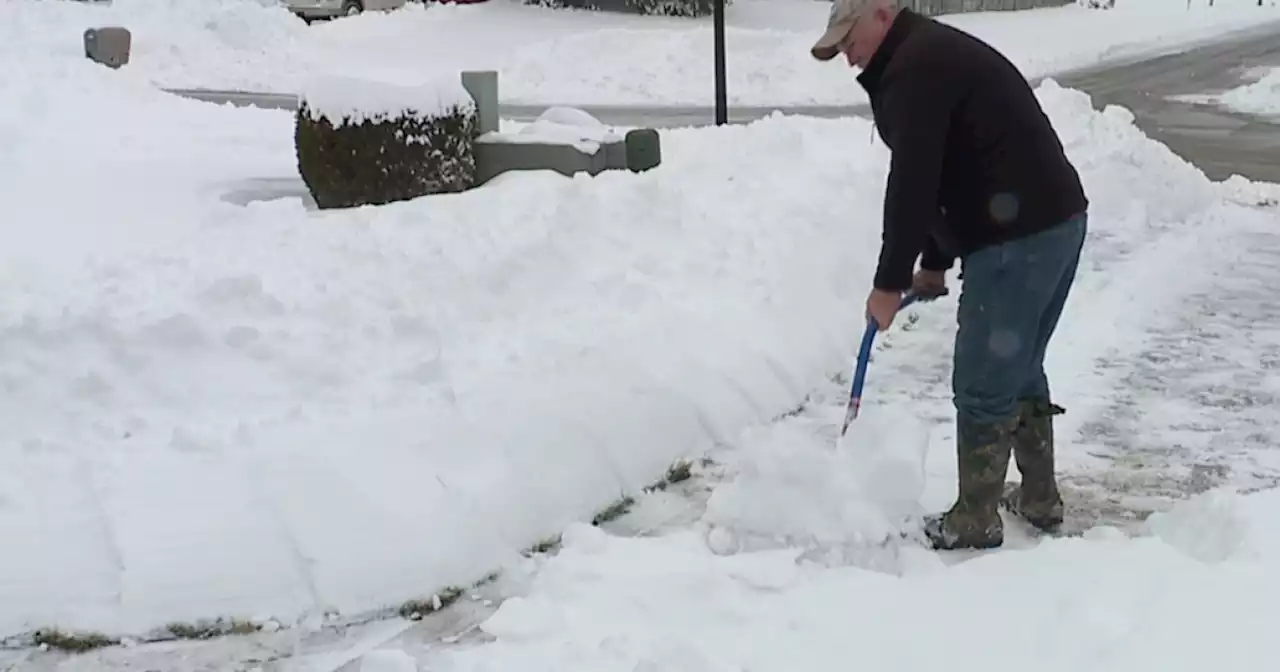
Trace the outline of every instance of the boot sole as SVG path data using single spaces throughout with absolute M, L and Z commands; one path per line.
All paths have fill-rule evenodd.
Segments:
M 1052 519 L 1034 518 L 1024 515 L 1006 502 L 1002 500 L 1000 504 L 1000 508 L 1011 515 L 1025 522 L 1040 532 L 1047 534 L 1057 534 L 1061 532 L 1061 527 L 1065 521 L 1061 518 Z
M 1003 540 L 984 542 L 976 544 L 962 544 L 954 546 L 947 546 L 939 545 L 931 539 L 929 539 L 930 545 L 930 549 L 936 551 L 955 551 L 978 550 L 991 550 L 1003 547 Z

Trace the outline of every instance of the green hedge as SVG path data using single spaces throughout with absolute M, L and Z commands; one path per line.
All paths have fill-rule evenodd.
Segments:
M 463 191 L 475 185 L 476 171 L 473 142 L 477 135 L 478 119 L 474 106 L 468 109 L 452 108 L 450 113 L 434 118 L 410 113 L 384 118 L 374 117 L 353 122 L 349 117 L 334 121 L 315 111 L 303 99 L 296 114 L 295 142 L 299 172 L 319 207 L 323 209 L 383 204 L 432 194 Z

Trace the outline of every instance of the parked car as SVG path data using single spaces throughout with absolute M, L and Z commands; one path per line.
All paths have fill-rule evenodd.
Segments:
M 404 6 L 407 0 L 280 0 L 288 9 L 307 21 L 318 19 L 327 19 L 358 14 L 364 11 L 390 11 Z

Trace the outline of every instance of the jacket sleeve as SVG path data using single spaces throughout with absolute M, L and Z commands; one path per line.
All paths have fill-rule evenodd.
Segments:
M 884 201 L 882 245 L 874 281 L 875 289 L 904 291 L 910 288 L 916 260 L 931 242 L 931 231 L 938 216 L 938 199 L 944 151 L 954 104 L 952 81 L 943 67 L 921 67 L 895 73 L 882 98 L 882 114 L 893 120 L 886 143 L 891 149 L 891 160 Z
M 942 250 L 937 241 L 933 236 L 927 236 L 925 242 L 920 258 L 920 267 L 925 270 L 934 271 L 946 271 L 952 268 L 955 260 L 954 256 Z

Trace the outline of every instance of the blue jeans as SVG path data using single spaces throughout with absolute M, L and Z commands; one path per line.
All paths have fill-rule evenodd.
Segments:
M 1087 228 L 1087 214 L 1080 214 L 1050 229 L 1031 236 L 978 250 L 963 259 L 963 282 L 957 314 L 958 328 L 955 344 L 952 385 L 958 421 L 985 424 L 1014 417 L 1019 399 L 1049 399 L 1049 384 L 1043 365 L 1046 350 L 1074 281 Z

